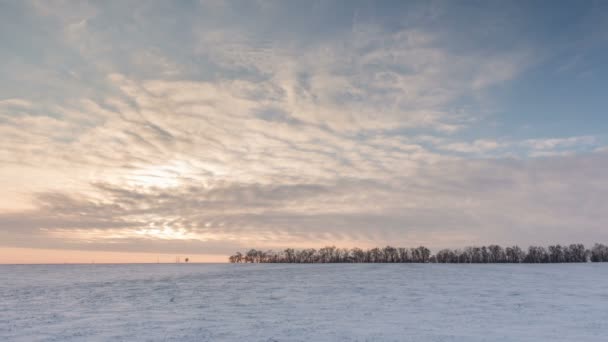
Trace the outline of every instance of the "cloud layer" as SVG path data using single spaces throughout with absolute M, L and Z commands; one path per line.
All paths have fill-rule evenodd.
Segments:
M 231 253 L 235 248 L 338 245 L 423 244 L 436 247 L 492 242 L 513 243 L 604 240 L 608 209 L 601 200 L 608 193 L 608 178 L 600 171 L 608 167 L 608 155 L 602 148 L 602 137 L 578 131 L 562 137 L 520 136 L 512 132 L 490 133 L 489 127 L 501 126 L 499 90 L 542 61 L 543 52 L 528 40 L 489 49 L 484 36 L 462 41 L 463 24 L 436 28 L 428 23 L 440 21 L 451 13 L 446 5 L 414 5 L 391 17 L 381 9 L 356 6 L 337 16 L 337 8 L 294 8 L 296 3 L 201 4 L 167 8 L 167 3 L 117 3 L 48 6 L 45 2 L 7 5 L 6 18 L 22 28 L 41 51 L 29 51 L 14 38 L 7 40 L 14 46 L 1 53 L 7 57 L 1 88 L 11 95 L 0 99 L 0 184 L 9 196 L 0 202 L 0 242 L 1 246 L 145 252 Z M 477 15 L 505 19 L 493 8 Z

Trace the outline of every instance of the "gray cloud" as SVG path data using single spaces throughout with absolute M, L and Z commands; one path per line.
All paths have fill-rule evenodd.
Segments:
M 588 241 L 607 238 L 601 227 L 608 210 L 601 199 L 608 194 L 608 184 L 601 171 L 608 163 L 608 154 L 597 153 L 584 156 L 560 157 L 528 161 L 516 160 L 488 160 L 447 162 L 427 167 L 415 178 L 395 176 L 383 181 L 346 179 L 324 184 L 273 185 L 221 183 L 206 187 L 191 185 L 168 189 L 156 188 L 128 188 L 96 183 L 97 194 L 103 194 L 103 202 L 85 198 L 78 199 L 62 194 L 40 194 L 37 198 L 39 210 L 20 214 L 0 215 L 0 224 L 5 235 L 14 237 L 4 240 L 6 245 L 21 233 L 37 241 L 46 236 L 46 246 L 63 246 L 67 240 L 73 246 L 103 248 L 118 250 L 135 243 L 149 240 L 152 247 L 172 253 L 176 245 L 169 243 L 166 250 L 154 235 L 147 238 L 132 236 L 129 232 L 163 226 L 184 233 L 179 244 L 191 251 L 201 241 L 234 247 L 242 241 L 270 247 L 308 244 L 345 243 L 372 244 L 387 241 L 409 244 L 425 243 L 435 247 L 487 242 L 497 239 L 505 242 L 522 243 L 548 239 L 565 242 L 572 238 Z M 109 239 L 98 237 L 100 229 L 112 232 Z M 83 236 L 81 241 L 77 238 L 70 238 L 70 232 Z

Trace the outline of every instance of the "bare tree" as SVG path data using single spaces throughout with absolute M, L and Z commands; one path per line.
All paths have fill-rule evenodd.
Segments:
M 470 246 L 463 249 L 443 249 L 433 255 L 429 249 L 423 246 L 415 248 L 409 248 L 386 246 L 382 248 L 373 248 L 364 250 L 359 248 L 348 249 L 331 246 L 324 247 L 318 250 L 312 249 L 297 250 L 289 248 L 279 252 L 250 249 L 243 255 L 240 251 L 229 257 L 230 263 L 352 263 L 476 263 L 526 263 L 593 262 L 608 262 L 608 246 L 601 244 L 595 244 L 591 250 L 586 250 L 583 244 L 571 244 L 567 246 L 552 245 L 547 248 L 540 246 L 532 246 L 528 247 L 527 253 L 518 246 L 503 248 L 498 245 L 480 246 Z
M 593 247 L 590 252 L 590 260 L 593 262 L 608 262 L 608 246 L 601 244 L 596 243 Z

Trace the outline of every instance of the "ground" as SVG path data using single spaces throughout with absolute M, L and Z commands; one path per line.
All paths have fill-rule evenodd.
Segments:
M 493 265 L 377 264 L 327 264 L 305 265 L 271 264 L 250 265 L 224 264 L 151 264 L 143 265 L 0 265 L 0 341 L 354 341 L 601 341 L 608 335 L 608 264 Z

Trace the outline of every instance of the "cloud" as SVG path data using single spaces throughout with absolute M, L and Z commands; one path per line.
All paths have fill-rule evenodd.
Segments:
M 550 150 L 558 148 L 569 148 L 578 146 L 583 145 L 593 145 L 597 144 L 597 139 L 592 136 L 577 136 L 575 137 L 562 138 L 542 139 L 531 139 L 523 141 L 522 145 L 530 147 L 536 150 Z
M 22 99 L 17 98 L 14 98 L 10 99 L 0 100 L 0 107 L 5 108 L 10 108 L 8 109 L 15 108 L 29 108 L 33 105 L 30 102 Z
M 444 151 L 456 152 L 462 154 L 470 155 L 478 157 L 490 157 L 499 158 L 519 156 L 520 157 L 535 157 L 565 155 L 586 152 L 600 151 L 598 147 L 600 143 L 598 138 L 594 136 L 574 136 L 563 138 L 545 138 L 518 140 L 502 139 L 497 140 L 489 139 L 478 139 L 471 142 L 465 141 L 458 141 L 454 142 L 449 139 L 437 139 L 429 140 L 434 147 Z
M 491 241 L 524 242 L 546 237 L 567 240 L 581 231 L 588 239 L 606 237 L 597 227 L 606 220 L 603 203 L 584 200 L 606 195 L 605 177 L 595 171 L 605 168 L 607 154 L 597 150 L 601 139 L 584 134 L 558 138 L 488 136 L 484 128 L 495 123 L 486 110 L 497 85 L 508 84 L 538 59 L 529 43 L 492 51 L 460 41 L 454 31 L 424 26 L 414 13 L 407 26 L 357 10 L 357 14 L 332 8 L 299 9 L 305 18 L 297 22 L 292 8 L 268 4 L 166 4 L 138 3 L 97 5 L 61 6 L 33 3 L 14 10 L 28 22 L 38 23 L 31 32 L 43 54 L 28 53 L 21 46 L 2 72 L 14 80 L 5 99 L 0 99 L 0 186 L 20 202 L 0 202 L 0 243 L 6 247 L 36 247 L 98 250 L 232 252 L 235 248 L 321 245 L 325 244 L 364 245 L 391 243 L 409 245 L 450 246 Z M 432 6 L 429 11 L 442 18 L 443 9 Z M 245 17 L 240 6 L 250 7 Z M 280 29 L 275 25 L 293 20 Z
M 37 198 L 38 210 L 23 213 L 0 215 L 0 221 L 6 244 L 16 241 L 18 236 L 45 240 L 48 246 L 61 246 L 67 242 L 75 246 L 121 250 L 126 245 L 149 242 L 161 251 L 172 252 L 173 244 L 164 249 L 158 240 L 180 240 L 181 246 L 197 246 L 200 241 L 228 245 L 213 250 L 227 252 L 229 248 L 252 245 L 263 247 L 318 246 L 329 243 L 371 245 L 389 241 L 405 245 L 426 244 L 437 247 L 490 242 L 497 239 L 506 243 L 521 243 L 540 242 L 550 236 L 552 241 L 565 242 L 574 237 L 588 242 L 606 237 L 601 228 L 608 210 L 600 199 L 608 193 L 608 185 L 601 172 L 608 162 L 608 156 L 603 152 L 584 156 L 559 157 L 537 160 L 502 160 L 450 161 L 424 167 L 415 178 L 393 175 L 393 179 L 382 181 L 355 179 L 313 184 L 240 184 L 222 182 L 207 186 L 190 185 L 172 188 L 127 187 L 108 184 L 96 184 L 98 199 L 85 197 L 77 198 L 61 193 L 40 194 Z
M 478 139 L 471 143 L 464 142 L 452 143 L 439 147 L 445 150 L 450 151 L 466 153 L 483 153 L 494 150 L 500 147 L 501 143 L 491 140 Z

